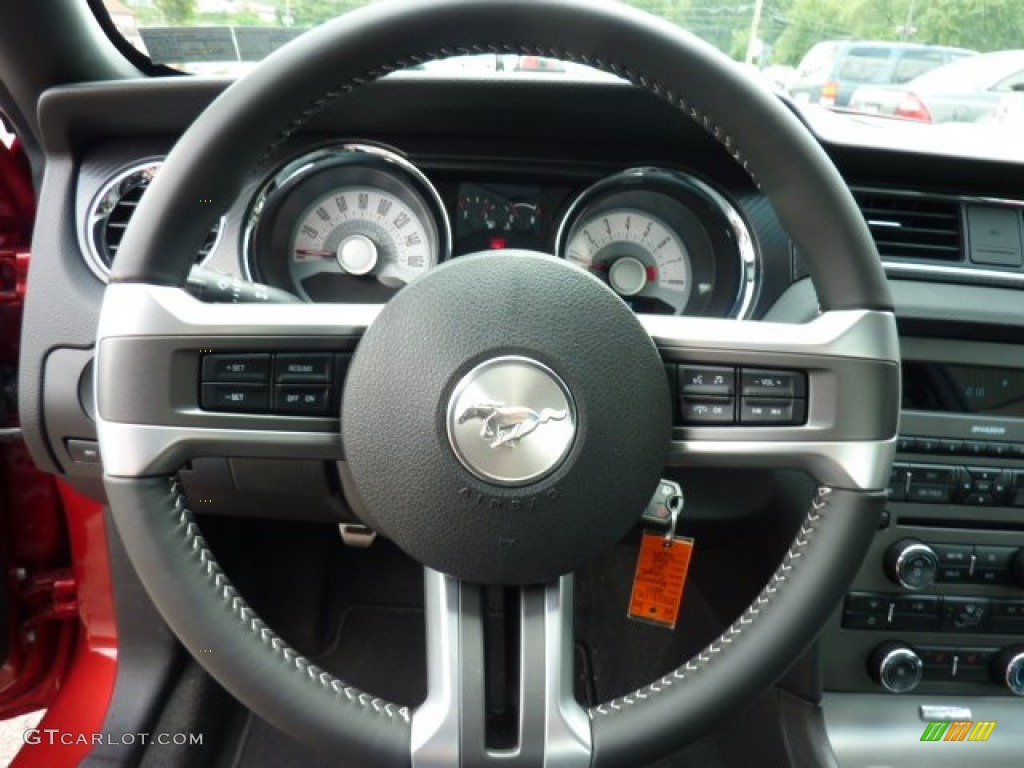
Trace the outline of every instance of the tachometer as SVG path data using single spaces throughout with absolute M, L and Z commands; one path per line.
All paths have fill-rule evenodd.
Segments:
M 314 302 L 381 302 L 449 255 L 450 233 L 444 208 L 429 181 L 413 166 L 392 152 L 363 146 L 348 146 L 303 157 L 277 176 L 253 211 L 250 264 L 255 277 L 273 285 L 286 288 Z
M 580 195 L 570 206 L 556 237 L 556 253 L 598 275 L 636 311 L 644 313 L 744 317 L 752 306 L 757 276 L 757 260 L 752 237 L 739 213 L 719 193 L 697 180 L 674 171 L 652 168 L 626 170 L 600 181 Z
M 613 208 L 595 214 L 574 227 L 566 247 L 566 258 L 602 275 L 616 292 L 625 297 L 640 297 L 663 303 L 681 314 L 688 303 L 692 280 L 689 253 L 679 234 L 656 216 L 637 209 Z

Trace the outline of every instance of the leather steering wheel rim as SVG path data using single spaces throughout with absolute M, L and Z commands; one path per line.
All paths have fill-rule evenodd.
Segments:
M 870 235 L 841 177 L 797 118 L 714 49 L 685 32 L 626 6 L 577 0 L 400 0 L 371 5 L 316 29 L 269 57 L 254 71 L 228 88 L 195 122 L 177 144 L 140 205 L 120 249 L 111 283 L 182 287 L 194 253 L 219 212 L 216 202 L 234 200 L 252 168 L 333 100 L 396 69 L 448 55 L 483 52 L 531 53 L 581 62 L 616 74 L 675 106 L 706 128 L 754 178 L 805 255 L 823 310 L 891 310 L 891 299 Z M 172 629 L 209 672 L 254 711 L 300 739 L 359 765 L 410 765 L 413 713 L 349 686 L 305 659 L 265 625 L 233 588 L 207 547 L 173 475 L 121 476 L 109 471 L 105 479 L 114 519 L 142 581 Z M 748 695 L 774 682 L 813 639 L 860 563 L 875 528 L 885 495 L 876 490 L 832 485 L 820 488 L 802 528 L 771 581 L 747 611 L 704 652 L 648 687 L 589 710 L 593 766 L 635 765 L 691 740 Z M 103 371 L 116 364 L 101 352 L 98 383 L 111 380 Z

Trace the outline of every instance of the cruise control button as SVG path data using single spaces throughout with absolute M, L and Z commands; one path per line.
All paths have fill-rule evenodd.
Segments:
M 207 382 L 238 383 L 268 383 L 270 375 L 270 354 L 266 353 L 236 354 L 217 354 L 205 354 L 202 359 L 202 381 Z
M 329 414 L 330 390 L 325 387 L 278 386 L 275 392 L 275 411 L 285 414 L 302 415 L 325 415 Z
M 334 364 L 333 355 L 329 353 L 281 353 L 276 356 L 275 377 L 277 383 L 286 384 L 326 384 L 330 382 L 332 368 Z
M 201 408 L 212 411 L 248 412 L 254 413 L 265 412 L 269 407 L 269 386 L 254 384 L 235 384 L 203 383 L 201 389 Z
M 798 398 L 806 397 L 806 383 L 805 374 L 801 372 L 754 369 L 741 369 L 741 390 L 743 396 L 762 397 Z
M 702 366 L 679 365 L 679 385 L 684 396 L 694 395 L 729 396 L 735 394 L 735 369 L 729 368 Z

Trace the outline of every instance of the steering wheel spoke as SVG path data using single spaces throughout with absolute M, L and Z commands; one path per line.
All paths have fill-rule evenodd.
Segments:
M 448 768 L 455 765 L 547 766 L 551 768 L 583 768 L 591 765 L 591 741 L 589 717 L 573 697 L 573 634 L 572 630 L 573 578 L 569 575 L 543 585 L 519 587 L 517 668 L 518 694 L 511 697 L 516 703 L 516 734 L 512 744 L 493 745 L 487 728 L 486 621 L 483 588 L 426 568 L 425 572 L 428 678 L 428 696 L 412 717 L 412 768 Z
M 827 311 L 807 324 L 795 324 L 649 316 L 641 318 L 672 374 L 678 376 L 678 399 L 669 462 L 676 465 L 726 467 L 781 467 L 806 469 L 823 485 L 856 490 L 878 490 L 885 487 L 894 451 L 898 409 L 899 353 L 895 320 L 891 313 L 868 310 Z
M 135 477 L 173 471 L 190 459 L 208 456 L 341 459 L 342 454 L 337 415 L 347 358 L 381 307 L 376 305 L 320 306 L 304 304 L 207 304 L 178 288 L 130 283 L 110 285 L 98 333 L 97 392 L 98 429 L 104 446 L 104 467 L 108 476 Z M 294 374 L 284 371 L 288 360 L 299 366 Z

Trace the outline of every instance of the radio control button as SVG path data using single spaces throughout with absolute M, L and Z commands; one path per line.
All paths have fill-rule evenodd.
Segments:
M 938 574 L 939 565 L 937 556 L 929 546 L 913 539 L 903 539 L 891 545 L 884 556 L 883 567 L 886 574 L 893 582 L 911 590 L 923 589 L 934 583 Z
M 924 503 L 942 504 L 951 502 L 951 487 L 942 485 L 928 485 L 911 482 L 907 497 L 909 501 Z
M 1009 570 L 1013 559 L 1017 552 L 1017 548 L 1002 546 L 976 546 L 974 551 L 977 567 L 982 568 Z
M 950 566 L 939 566 L 937 577 L 937 581 L 945 583 L 966 583 L 970 581 L 969 566 Z
M 912 482 L 918 482 L 927 484 L 952 485 L 956 475 L 956 468 L 948 466 L 924 465 L 911 465 L 910 469 Z
M 992 494 L 984 493 L 970 493 L 960 502 L 966 506 L 985 507 L 995 506 L 996 500 Z
M 931 544 L 932 548 L 936 554 L 940 565 L 947 566 L 969 567 L 973 548 L 969 545 Z
M 944 439 L 940 441 L 939 453 L 942 454 L 952 456 L 961 456 L 964 452 L 964 441 L 958 440 Z

